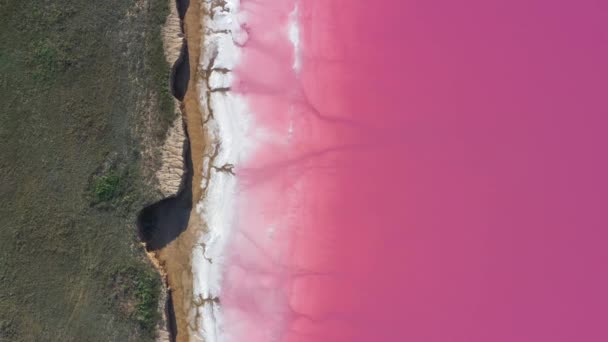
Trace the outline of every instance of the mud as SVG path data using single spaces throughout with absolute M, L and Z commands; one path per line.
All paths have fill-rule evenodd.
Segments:
M 201 7 L 198 0 L 177 0 L 173 5 L 172 15 L 167 19 L 172 25 L 173 39 L 165 45 L 171 49 L 165 52 L 175 61 L 172 69 L 170 83 L 172 93 L 178 101 L 187 140 L 184 149 L 184 166 L 185 172 L 178 192 L 142 210 L 138 222 L 142 239 L 145 243 L 150 258 L 163 277 L 168 289 L 168 296 L 165 309 L 166 325 L 170 335 L 170 341 L 185 342 L 190 341 L 190 332 L 197 329 L 191 323 L 194 317 L 190 317 L 193 307 L 197 305 L 192 292 L 193 281 L 191 261 L 193 248 L 198 240 L 198 235 L 203 227 L 200 217 L 194 209 L 203 194 L 201 186 L 203 170 L 203 156 L 206 150 L 207 138 L 204 132 L 202 111 L 199 101 L 197 81 L 199 77 L 198 69 L 202 36 Z M 179 49 L 179 57 L 176 53 L 177 45 L 168 43 L 176 41 L 183 36 L 183 44 Z M 180 32 L 175 33 L 177 16 L 179 19 Z M 177 170 L 177 165 L 170 164 L 170 172 Z

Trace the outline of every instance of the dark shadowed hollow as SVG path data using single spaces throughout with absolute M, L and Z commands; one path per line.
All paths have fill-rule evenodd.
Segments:
M 181 50 L 180 55 L 173 67 L 171 73 L 171 90 L 174 97 L 180 101 L 183 101 L 185 95 L 188 88 L 190 68 L 188 46 L 185 40 Z
M 183 20 L 185 16 L 185 14 L 188 8 L 189 8 L 190 0 L 176 0 L 176 4 L 178 13 L 180 19 Z
M 175 316 L 174 308 L 173 303 L 173 297 L 171 291 L 169 289 L 165 309 L 165 314 L 167 318 L 167 327 L 169 334 L 170 342 L 175 342 L 177 334 L 177 324 Z
M 138 216 L 137 223 L 141 240 L 146 243 L 146 250 L 151 251 L 159 250 L 164 247 L 179 236 L 187 228 L 192 207 L 192 164 L 188 142 L 185 152 L 186 165 L 184 177 L 181 188 L 177 195 L 166 198 L 143 209 Z

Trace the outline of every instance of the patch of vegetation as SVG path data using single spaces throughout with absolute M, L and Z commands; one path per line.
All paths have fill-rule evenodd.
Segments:
M 32 43 L 31 51 L 31 55 L 28 60 L 34 77 L 40 81 L 48 81 L 58 73 L 64 71 L 76 62 L 78 56 L 70 53 L 66 47 L 61 44 L 53 43 L 46 39 Z
M 159 289 L 161 285 L 157 275 L 149 272 L 147 272 L 142 274 L 137 283 L 135 295 L 137 299 L 136 309 L 134 315 L 136 319 L 144 330 L 150 333 L 154 332 L 154 327 L 159 318 L 158 304 L 160 293 Z
M 158 199 L 158 194 L 147 181 L 142 154 L 142 140 L 162 139 L 174 115 L 168 84 L 169 68 L 164 59 L 160 35 L 160 29 L 168 12 L 166 0 L 111 0 L 101 1 L 75 0 L 0 0 L 0 163 L 0 294 L 0 341 L 153 341 L 153 326 L 158 319 L 157 305 L 160 280 L 147 261 L 138 241 L 135 220 L 140 209 Z M 123 284 L 129 297 L 115 296 L 114 288 L 106 284 L 113 282 L 118 269 L 130 269 L 135 273 Z M 122 299 L 133 304 L 133 311 L 125 316 Z
M 142 178 L 141 172 L 135 167 L 122 160 L 117 160 L 111 159 L 102 166 L 101 171 L 97 171 L 92 177 L 90 182 L 87 196 L 92 207 L 103 210 L 111 210 L 120 215 L 127 216 L 135 209 L 142 209 L 138 207 L 133 207 L 141 204 L 137 202 L 138 194 L 137 181 Z
M 100 176 L 95 179 L 93 187 L 94 195 L 97 202 L 109 201 L 117 196 L 120 190 L 120 177 L 113 172 L 108 173 L 110 174 Z
M 160 295 L 160 281 L 156 273 L 136 265 L 119 268 L 115 273 L 109 286 L 112 293 L 112 300 L 110 304 L 118 302 L 121 312 L 125 318 L 137 321 L 141 329 L 148 336 L 153 336 L 155 327 L 160 315 L 158 308 L 158 303 Z
M 92 178 L 89 191 L 89 198 L 92 206 L 104 210 L 115 210 L 118 214 L 127 215 L 132 211 L 137 195 L 137 189 L 135 185 L 141 176 L 138 171 L 122 162 L 116 166 L 112 166 L 106 170 L 94 175 Z
M 37 77 L 42 78 L 50 78 L 54 72 L 61 68 L 63 63 L 60 61 L 59 52 L 54 46 L 50 45 L 47 41 L 38 42 L 38 43 L 34 45 L 33 50 L 32 63 Z

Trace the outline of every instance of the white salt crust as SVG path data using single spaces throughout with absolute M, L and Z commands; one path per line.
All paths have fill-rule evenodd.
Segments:
M 247 33 L 242 27 L 246 18 L 245 14 L 239 11 L 241 0 L 202 0 L 206 15 L 203 19 L 205 28 L 200 65 L 201 70 L 206 70 L 207 80 L 199 83 L 200 101 L 203 108 L 209 106 L 212 113 L 205 127 L 213 148 L 211 153 L 203 158 L 204 176 L 201 186 L 204 190 L 204 197 L 197 205 L 196 210 L 206 224 L 206 228 L 192 252 L 193 294 L 195 299 L 195 305 L 190 313 L 191 327 L 197 327 L 190 331 L 191 341 L 220 342 L 232 342 L 230 336 L 238 335 L 233 331 L 225 331 L 222 318 L 222 309 L 220 304 L 222 276 L 226 263 L 226 246 L 231 237 L 235 217 L 238 186 L 238 178 L 228 170 L 233 166 L 236 170 L 246 159 L 259 142 L 270 139 L 261 127 L 253 128 L 252 117 L 244 97 L 230 90 L 235 80 L 233 72 L 242 55 L 241 47 L 247 42 Z M 286 33 L 294 48 L 294 57 L 293 68 L 297 73 L 300 69 L 300 29 L 297 22 L 298 10 L 297 5 L 290 16 Z M 271 238 L 275 229 L 270 228 L 268 233 Z M 247 326 L 247 322 L 239 322 L 243 327 Z M 289 137 L 294 127 L 290 126 Z M 217 153 L 212 159 L 213 151 Z
M 220 305 L 218 300 L 222 294 L 220 287 L 223 267 L 225 263 L 224 251 L 233 225 L 236 186 L 237 179 L 226 167 L 222 172 L 221 167 L 232 165 L 238 166 L 243 156 L 247 142 L 247 133 L 250 117 L 244 99 L 230 91 L 234 78 L 232 73 L 241 55 L 240 46 L 246 41 L 246 36 L 241 31 L 241 23 L 237 16 L 239 5 L 239 0 L 226 0 L 222 8 L 218 1 L 204 0 L 205 12 L 211 14 L 203 18 L 206 28 L 200 63 L 201 70 L 207 70 L 207 82 L 199 83 L 201 106 L 206 107 L 208 103 L 213 114 L 206 126 L 215 156 L 207 155 L 204 159 L 204 167 L 209 170 L 201 185 L 205 192 L 203 200 L 198 204 L 196 209 L 206 224 L 207 229 L 202 235 L 192 253 L 193 293 L 196 304 L 191 315 L 192 320 L 196 322 L 197 331 L 191 331 L 191 340 L 210 342 L 224 341 Z

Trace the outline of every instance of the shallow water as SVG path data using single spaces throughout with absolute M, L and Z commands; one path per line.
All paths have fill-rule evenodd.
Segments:
M 607 302 L 608 275 L 602 270 L 608 256 L 605 246 L 607 219 L 603 212 L 606 193 L 608 106 L 605 95 L 608 76 L 608 5 L 595 1 L 542 1 L 449 1 L 277 0 L 242 0 L 239 8 L 248 36 L 237 66 L 232 91 L 246 103 L 249 121 L 244 152 L 235 163 L 237 187 L 221 283 L 221 341 L 260 341 L 600 341 L 608 339 L 602 318 Z M 299 66 L 295 67 L 293 23 L 294 18 L 299 26 Z

